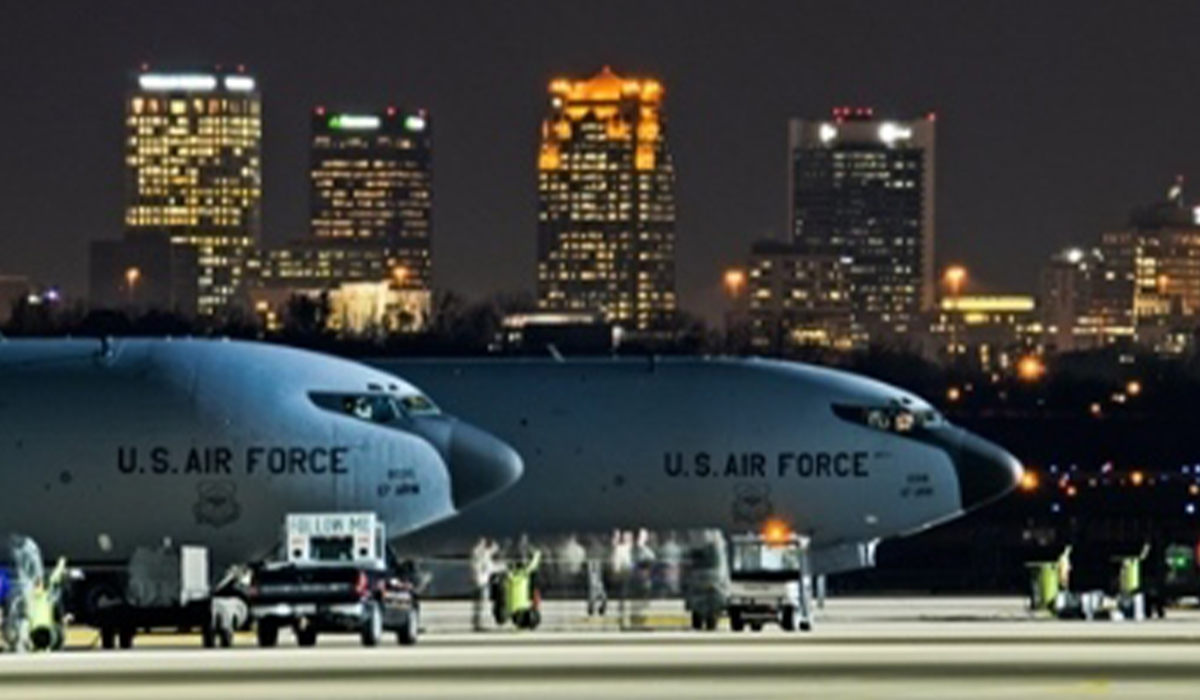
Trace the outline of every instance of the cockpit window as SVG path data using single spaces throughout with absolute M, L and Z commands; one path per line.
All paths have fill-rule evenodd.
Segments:
M 394 421 L 398 416 L 393 399 L 385 395 L 376 394 L 344 397 L 342 404 L 344 412 L 352 416 L 366 421 L 378 423 L 388 423 Z
M 311 400 L 320 408 L 364 421 L 383 424 L 394 422 L 403 416 L 423 416 L 440 415 L 440 410 L 428 397 L 418 394 L 412 394 L 398 397 L 385 393 L 369 393 L 355 394 L 314 392 L 309 395 Z
M 314 404 L 324 409 L 364 421 L 383 424 L 395 421 L 401 415 L 391 395 L 376 393 L 352 394 L 341 394 L 313 392 L 310 397 Z
M 903 434 L 909 434 L 941 425 L 943 420 L 939 413 L 931 409 L 911 409 L 900 406 L 867 406 L 835 405 L 831 407 L 835 414 L 843 419 L 878 430 Z
M 426 396 L 418 394 L 404 396 L 399 398 L 398 401 L 403 410 L 410 415 L 420 416 L 425 415 L 436 415 L 440 413 L 440 409 Z

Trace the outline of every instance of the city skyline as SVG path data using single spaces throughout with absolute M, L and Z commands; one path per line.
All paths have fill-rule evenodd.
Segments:
M 0 150 L 23 175 L 0 188 L 2 271 L 62 283 L 75 294 L 84 290 L 87 240 L 120 235 L 120 84 L 132 66 L 244 62 L 264 84 L 265 244 L 276 245 L 302 234 L 306 115 L 314 104 L 426 104 L 439 121 L 438 283 L 474 296 L 532 288 L 536 221 L 535 170 L 537 126 L 546 80 L 564 74 L 588 74 L 609 63 L 618 71 L 657 76 L 671 88 L 674 149 L 679 170 L 679 287 L 682 309 L 710 313 L 721 304 L 720 269 L 743 260 L 751 240 L 785 234 L 786 119 L 819 117 L 835 104 L 874 105 L 880 114 L 939 113 L 939 265 L 962 259 L 972 266 L 974 285 L 985 290 L 1035 289 L 1039 265 L 1055 250 L 1121 223 L 1131 203 L 1150 200 L 1170 173 L 1192 173 L 1200 144 L 1185 122 L 1195 99 L 1166 79 L 1197 51 L 1181 34 L 1195 8 L 1181 4 L 1168 25 L 1125 6 L 1076 12 L 1070 2 L 1015 18 L 1000 5 L 889 7 L 853 3 L 840 9 L 763 3 L 741 13 L 736 24 L 723 23 L 725 6 L 689 4 L 704 21 L 688 22 L 689 33 L 671 33 L 672 22 L 683 22 L 679 4 L 662 3 L 637 11 L 645 20 L 624 32 L 616 11 L 563 38 L 536 28 L 568 24 L 573 7 L 551 8 L 519 3 L 501 9 L 477 4 L 468 15 L 429 8 L 360 3 L 385 18 L 405 15 L 395 54 L 385 49 L 381 29 L 394 23 L 309 21 L 321 11 L 306 3 L 261 3 L 233 12 L 203 13 L 187 6 L 115 2 L 104 8 L 114 33 L 78 40 L 90 27 L 88 5 L 61 3 L 7 12 L 5 44 L 22 57 L 1 67 L 4 88 L 22 96 L 22 108 L 0 116 Z M 1133 58 L 1104 50 L 1152 26 L 1160 40 Z M 857 58 L 854 46 L 908 48 L 905 60 L 892 67 Z M 33 156 L 49 132 L 72 159 L 72 168 Z M 530 24 L 541 40 L 520 46 L 502 37 L 514 22 Z M 844 41 L 811 35 L 797 42 L 787 27 L 820 24 Z M 68 63 L 53 58 L 65 41 L 79 44 Z M 39 194 L 51 191 L 70 197 L 72 206 L 58 206 Z M 891 34 L 852 22 L 866 12 Z M 1063 118 L 1051 106 L 1073 104 L 1076 112 Z M 65 100 L 72 110 L 49 108 Z M 275 24 L 295 31 L 268 32 Z

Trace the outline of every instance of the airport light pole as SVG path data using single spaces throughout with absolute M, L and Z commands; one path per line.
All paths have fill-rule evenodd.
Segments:
M 737 344 L 735 336 L 739 329 L 741 322 L 739 311 L 742 297 L 742 292 L 746 284 L 746 272 L 739 268 L 729 268 L 723 274 L 723 285 L 730 300 L 730 306 L 726 316 L 726 337 L 730 352 L 734 351 Z
M 951 326 L 950 331 L 950 354 L 952 358 L 958 351 L 958 329 L 961 313 L 960 307 L 961 291 L 967 280 L 968 276 L 966 268 L 961 265 L 955 264 L 948 267 L 943 276 L 943 280 L 950 293 L 950 297 L 952 301 L 949 317 Z
M 130 306 L 133 306 L 135 302 L 135 295 L 136 287 L 141 277 L 141 270 L 137 267 L 129 267 L 125 272 L 125 278 L 129 299 Z

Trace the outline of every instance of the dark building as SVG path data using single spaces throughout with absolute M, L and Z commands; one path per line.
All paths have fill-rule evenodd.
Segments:
M 403 272 L 402 287 L 424 291 L 432 288 L 431 240 L 432 236 L 433 174 L 432 123 L 424 110 L 409 112 L 390 107 L 382 111 L 369 113 L 334 113 L 318 107 L 312 115 L 311 185 L 310 199 L 312 236 L 330 243 L 351 243 L 362 248 L 375 247 L 377 257 L 387 259 Z M 351 248 L 349 258 L 357 255 Z M 391 275 L 388 271 L 377 280 Z
M 429 318 L 432 296 L 430 290 L 412 284 L 407 275 L 407 268 L 385 248 L 370 240 L 340 240 L 309 238 L 295 241 L 284 247 L 258 250 L 253 253 L 247 265 L 247 284 L 250 302 L 267 329 L 276 331 L 283 325 L 289 305 L 299 296 L 330 304 L 329 328 L 348 335 L 390 332 L 415 332 L 424 328 Z
M 92 308 L 117 308 L 166 310 L 188 315 L 194 314 L 197 307 L 198 247 L 173 244 L 168 234 L 127 235 L 123 240 L 101 240 L 91 242 L 89 261 L 89 300 Z
M 667 328 L 674 318 L 677 305 L 675 282 L 675 222 L 674 168 L 666 134 L 662 84 L 652 79 L 623 79 L 606 68 L 589 80 L 553 80 L 549 86 L 550 104 L 543 126 L 538 163 L 539 214 L 537 287 L 539 311 L 558 313 L 599 313 L 607 321 L 638 332 Z
M 749 267 L 746 306 L 750 345 L 759 352 L 781 353 L 797 347 L 816 347 L 845 350 L 861 344 L 854 336 L 846 265 L 838 258 L 829 254 L 806 252 L 795 244 L 766 240 L 757 242 L 752 246 Z
M 873 341 L 900 338 L 918 329 L 918 314 L 932 310 L 934 302 L 935 138 L 934 117 L 909 121 L 878 120 L 870 108 L 837 108 L 829 120 L 793 120 L 790 124 L 790 225 L 795 244 L 805 253 L 835 257 L 845 263 L 856 327 Z
M 8 323 L 14 307 L 20 300 L 28 296 L 32 290 L 32 285 L 27 277 L 0 274 L 0 324 Z
M 262 127 L 261 99 L 255 79 L 240 69 L 228 70 L 159 72 L 145 68 L 135 74 L 126 102 L 126 156 L 127 190 L 125 229 L 128 236 L 165 237 L 171 244 L 195 249 L 197 265 L 191 284 L 196 288 L 194 294 L 167 296 L 175 302 L 190 298 L 191 308 L 171 304 L 184 313 L 208 316 L 223 314 L 243 301 L 243 274 L 246 255 L 259 240 L 261 220 L 261 149 Z M 92 287 L 106 290 L 108 283 L 103 279 Z M 130 243 L 135 251 L 146 243 Z
M 501 329 L 491 350 L 513 354 L 545 355 L 548 351 L 553 354 L 574 356 L 611 354 L 620 347 L 621 332 L 595 314 L 524 313 L 508 315 L 502 320 Z

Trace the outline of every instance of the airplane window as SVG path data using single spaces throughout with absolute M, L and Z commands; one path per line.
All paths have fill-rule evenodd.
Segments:
M 834 413 L 843 419 L 878 430 L 903 434 L 909 434 L 921 429 L 936 427 L 942 423 L 942 418 L 936 411 L 928 410 L 915 411 L 896 406 L 872 407 L 864 407 L 844 405 L 835 405 L 831 407 Z
M 316 405 L 324 409 L 343 414 L 365 421 L 377 423 L 391 423 L 401 416 L 392 397 L 384 394 L 337 394 L 311 393 L 310 397 Z
M 398 416 L 392 399 L 386 395 L 370 394 L 346 397 L 343 401 L 343 410 L 348 414 L 366 421 L 381 423 L 387 423 L 395 420 Z
M 440 413 L 440 409 L 427 397 L 419 394 L 414 394 L 400 397 L 398 401 L 402 409 L 410 415 L 436 415 Z
M 942 416 L 936 410 L 928 410 L 924 411 L 921 411 L 916 414 L 919 424 L 923 427 L 934 427 L 942 424 L 943 420 Z

